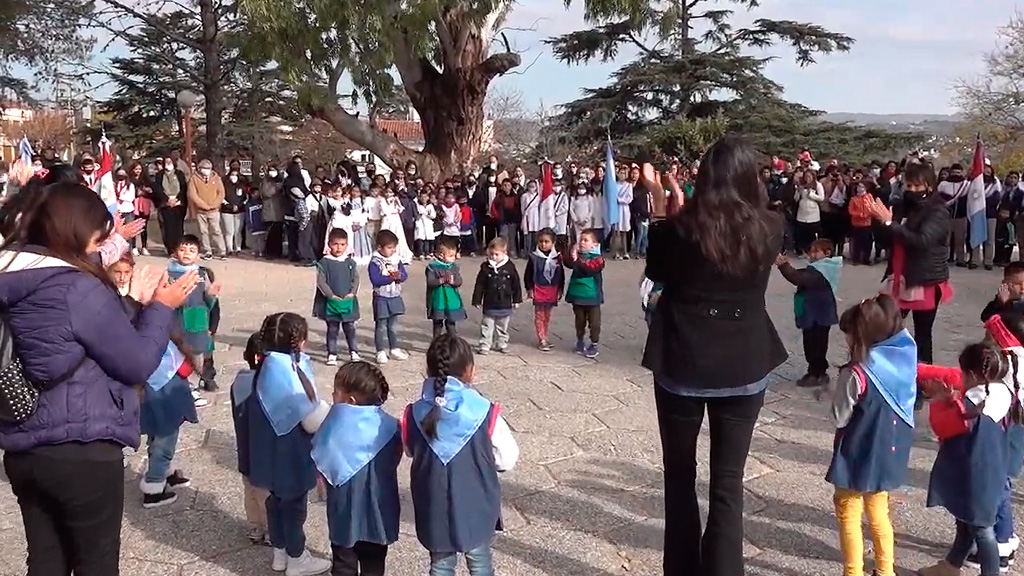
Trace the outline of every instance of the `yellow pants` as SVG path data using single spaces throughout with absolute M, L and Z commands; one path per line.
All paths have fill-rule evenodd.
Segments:
M 834 498 L 841 552 L 844 558 L 844 576 L 864 576 L 864 544 L 862 522 L 862 516 L 866 513 L 874 547 L 875 570 L 879 576 L 894 576 L 894 533 L 889 517 L 888 496 L 887 492 L 870 493 L 859 493 L 837 488 Z

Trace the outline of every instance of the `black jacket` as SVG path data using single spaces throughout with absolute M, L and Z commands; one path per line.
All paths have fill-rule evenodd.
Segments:
M 522 283 L 513 261 L 510 259 L 496 270 L 486 261 L 481 264 L 475 283 L 472 299 L 473 306 L 482 306 L 484 313 L 491 311 L 506 311 L 514 309 L 514 305 L 522 303 Z
M 880 225 L 876 226 L 877 233 L 885 235 L 902 244 L 905 253 L 904 274 L 906 285 L 910 287 L 931 286 L 949 279 L 948 259 L 949 253 L 949 239 L 952 223 L 952 219 L 940 196 L 936 195 L 924 201 L 920 205 L 909 209 L 905 221 L 901 224 L 894 220 L 889 226 Z M 892 261 L 891 256 L 884 277 L 892 275 Z
M 781 251 L 783 244 L 783 219 L 779 214 L 766 212 L 764 217 L 770 219 L 772 247 L 763 263 L 755 270 L 741 277 L 728 277 L 706 260 L 700 249 L 700 239 L 687 238 L 672 219 L 651 224 L 645 274 L 651 281 L 665 285 L 657 303 L 645 348 L 642 365 L 652 371 L 656 380 L 663 379 L 675 385 L 698 389 L 719 389 L 740 387 L 758 382 L 787 359 L 788 355 L 766 309 L 765 295 L 775 256 Z
M 166 207 L 168 199 L 167 193 L 164 191 L 163 182 L 163 173 L 158 173 L 153 177 L 152 191 L 152 199 L 156 208 L 161 209 Z M 185 174 L 179 170 L 175 170 L 175 175 L 178 181 L 179 187 L 179 193 L 176 195 L 179 202 L 179 207 L 183 211 L 187 208 L 188 200 L 187 196 L 188 186 Z

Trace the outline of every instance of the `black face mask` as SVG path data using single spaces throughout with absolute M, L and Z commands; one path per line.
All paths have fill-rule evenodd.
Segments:
M 903 200 L 905 209 L 908 212 L 912 212 L 921 206 L 924 202 L 926 198 L 922 194 L 915 192 L 905 192 Z

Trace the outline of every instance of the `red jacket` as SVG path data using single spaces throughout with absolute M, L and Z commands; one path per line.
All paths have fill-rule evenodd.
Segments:
M 962 373 L 959 368 L 948 368 L 918 363 L 917 383 L 936 379 L 941 381 L 957 393 L 954 399 L 943 401 L 936 401 L 929 404 L 929 423 L 940 442 L 958 436 L 968 430 L 967 423 L 964 418 L 963 404 L 959 399 L 964 393 Z

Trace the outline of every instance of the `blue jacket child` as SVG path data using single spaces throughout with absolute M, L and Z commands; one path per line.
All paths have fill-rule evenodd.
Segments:
M 140 489 L 143 494 L 143 508 L 152 508 L 173 503 L 178 496 L 168 488 L 189 486 L 190 480 L 179 470 L 172 470 L 171 466 L 176 450 L 180 426 L 185 422 L 198 423 L 198 418 L 188 379 L 193 369 L 187 358 L 172 340 L 168 345 L 159 365 L 143 387 L 140 411 L 140 431 L 147 436 L 148 466 L 140 482 Z
M 384 411 L 380 406 L 388 397 L 388 384 L 378 367 L 364 362 L 351 362 L 340 368 L 335 378 L 334 403 L 322 425 L 313 437 L 312 457 L 327 486 L 327 510 L 329 534 L 334 559 L 352 567 L 361 564 L 361 573 L 383 574 L 387 547 L 399 539 L 400 507 L 397 470 L 402 454 L 399 421 Z
M 827 384 L 829 364 L 827 358 L 830 328 L 838 323 L 837 297 L 843 259 L 831 256 L 833 243 L 826 239 L 819 239 L 812 243 L 809 250 L 810 264 L 802 269 L 793 268 L 785 256 L 778 256 L 776 263 L 783 277 L 797 288 L 794 298 L 794 313 L 797 328 L 803 332 L 804 355 L 808 365 L 807 373 L 796 383 L 803 388 Z
M 304 571 L 313 564 L 323 572 L 330 568 L 330 562 L 313 558 L 307 551 L 303 527 L 306 517 L 308 492 L 317 485 L 317 472 L 311 456 L 312 434 L 317 430 L 328 412 L 328 405 L 318 398 L 313 380 L 313 370 L 309 357 L 301 351 L 309 332 L 305 319 L 293 313 L 276 313 L 266 318 L 260 331 L 263 356 L 255 370 L 254 389 L 246 401 L 247 422 L 245 428 L 248 436 L 246 449 L 250 484 L 270 492 L 266 505 L 268 532 L 274 552 L 272 568 L 276 571 Z

